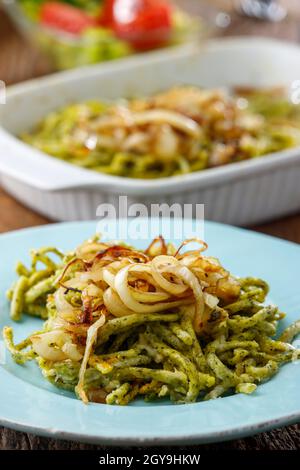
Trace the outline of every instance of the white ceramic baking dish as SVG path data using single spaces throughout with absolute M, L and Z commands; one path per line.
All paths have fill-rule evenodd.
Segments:
M 120 195 L 128 195 L 127 204 L 144 203 L 148 206 L 152 203 L 205 203 L 205 218 L 228 223 L 243 225 L 260 222 L 300 210 L 300 149 L 294 149 L 261 158 L 176 177 L 147 181 L 104 175 L 73 166 L 46 155 L 21 142 L 15 136 L 28 129 L 50 111 L 69 102 L 93 98 L 110 99 L 142 94 L 149 94 L 176 84 L 191 84 L 212 87 L 240 85 L 257 86 L 271 86 L 276 85 L 297 86 L 297 81 L 300 77 L 300 49 L 297 45 L 259 38 L 230 38 L 210 41 L 199 50 L 176 51 L 145 58 L 135 58 L 119 63 L 94 66 L 63 73 L 17 85 L 7 90 L 7 105 L 0 106 L 0 166 L 1 182 L 5 189 L 25 204 L 52 219 L 67 220 L 95 218 L 97 206 L 102 203 L 111 203 L 118 207 Z

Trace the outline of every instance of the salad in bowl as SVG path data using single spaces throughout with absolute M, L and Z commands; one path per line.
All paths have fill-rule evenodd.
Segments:
M 121 58 L 134 54 L 194 41 L 204 29 L 201 20 L 193 18 L 178 8 L 168 0 L 63 0 L 59 1 L 37 0 L 3 0 L 2 2 L 8 13 L 19 27 L 23 31 L 48 55 L 54 67 L 59 70 Z

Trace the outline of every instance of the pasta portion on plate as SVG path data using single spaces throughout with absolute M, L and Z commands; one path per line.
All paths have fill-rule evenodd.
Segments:
M 18 279 L 8 292 L 12 319 L 18 321 L 23 313 L 45 319 L 43 327 L 18 344 L 14 343 L 12 327 L 5 327 L 3 333 L 6 344 L 14 359 L 19 365 L 35 359 L 45 378 L 55 386 L 74 391 L 85 403 L 90 402 L 125 405 L 141 395 L 147 401 L 168 398 L 175 403 L 192 403 L 198 400 L 214 399 L 228 393 L 252 393 L 260 383 L 272 377 L 282 364 L 300 358 L 300 350 L 291 345 L 293 339 L 300 331 L 300 321 L 293 324 L 275 339 L 278 322 L 285 316 L 277 307 L 265 303 L 268 287 L 264 281 L 256 278 L 237 278 L 222 266 L 217 258 L 203 255 L 207 245 L 199 239 L 185 240 L 178 249 L 159 236 L 144 250 L 138 250 L 124 244 L 102 242 L 97 236 L 83 243 L 73 252 L 64 254 L 53 246 L 31 251 L 32 262 L 29 268 L 19 262 L 17 269 Z M 198 244 L 198 248 L 182 252 L 183 247 L 191 242 Z

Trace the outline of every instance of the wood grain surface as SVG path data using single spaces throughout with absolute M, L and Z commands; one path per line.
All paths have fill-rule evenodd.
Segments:
M 51 72 L 51 68 L 46 58 L 37 49 L 18 33 L 6 16 L 0 9 L 0 80 L 4 80 L 7 85 Z M 218 5 L 225 11 L 229 12 L 231 16 L 231 22 L 227 29 L 218 31 L 218 35 L 251 35 L 270 36 L 300 43 L 300 0 L 288 0 L 284 2 L 289 8 L 289 15 L 285 21 L 277 24 L 261 22 L 242 17 L 232 11 L 231 2 L 227 0 L 218 0 Z M 188 447 L 181 447 L 182 450 L 194 451 L 227 449 L 242 450 L 293 450 L 300 449 L 300 425 L 295 425 L 259 434 L 255 436 L 223 443 Z M 40 437 L 26 433 L 18 432 L 5 428 L 0 428 L 0 449 L 30 449 L 57 450 L 78 449 L 83 450 L 98 449 L 106 452 L 109 448 Z M 47 219 L 33 212 L 15 200 L 0 188 L 0 232 L 5 232 L 16 229 L 49 223 Z M 296 214 L 285 218 L 251 228 L 255 230 L 295 242 L 300 244 L 300 215 Z M 176 0 L 179 4 L 194 13 L 199 13 L 199 0 Z M 169 446 L 163 450 L 173 450 Z M 210 6 L 215 2 L 209 1 Z M 2 402 L 1 406 L 6 406 Z

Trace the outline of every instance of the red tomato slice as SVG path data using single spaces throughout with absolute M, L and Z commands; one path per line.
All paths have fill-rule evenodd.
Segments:
M 46 2 L 41 6 L 40 19 L 41 23 L 44 25 L 55 29 L 74 34 L 79 34 L 87 28 L 95 25 L 96 23 L 94 19 L 78 8 L 65 4 L 58 2 Z
M 118 37 L 128 42 L 134 47 L 139 50 L 144 50 L 154 48 L 162 45 L 169 40 L 172 32 L 172 6 L 165 0 L 106 0 L 100 20 L 101 24 L 112 28 Z
M 114 6 L 116 2 L 115 0 L 105 0 L 102 9 L 100 18 L 98 20 L 99 24 L 103 26 L 111 28 L 113 26 L 114 20 Z

